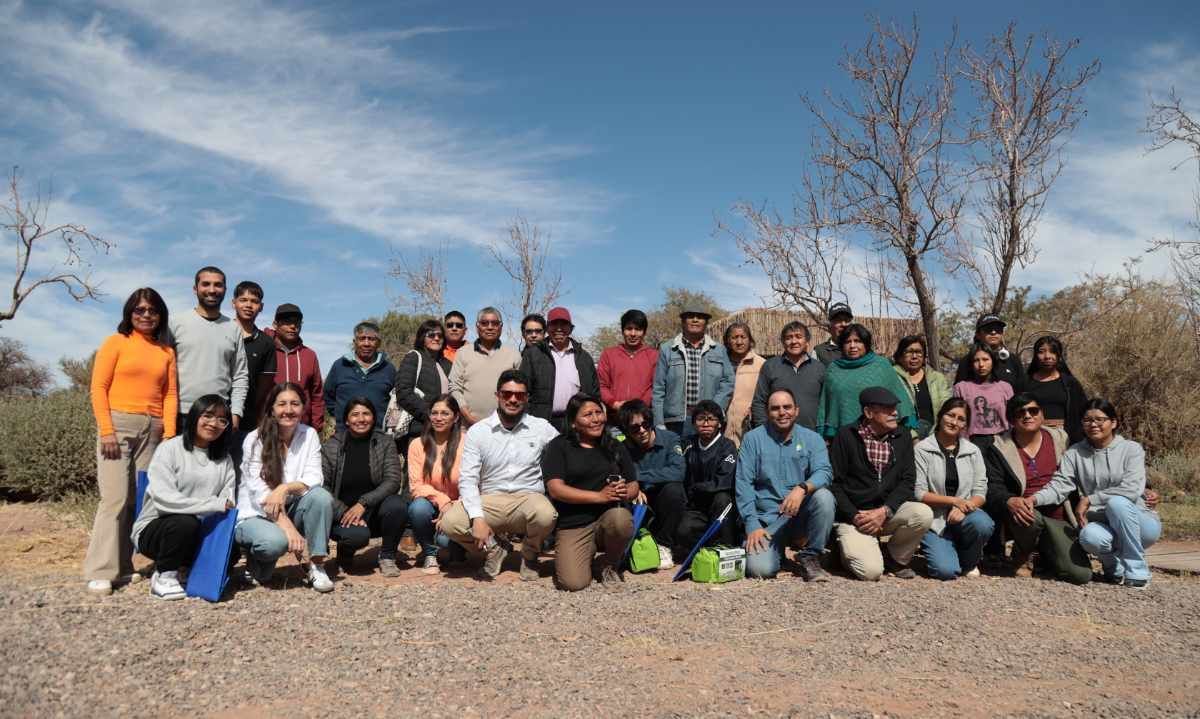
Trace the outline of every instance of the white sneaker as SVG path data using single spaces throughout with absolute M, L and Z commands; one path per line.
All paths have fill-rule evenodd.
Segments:
M 675 565 L 671 549 L 660 544 L 658 547 L 660 559 L 659 569 L 665 570 L 673 568 Z
M 440 571 L 440 566 L 436 556 L 431 555 L 424 558 L 422 566 L 422 573 L 429 575 L 437 575 Z
M 183 599 L 187 594 L 180 583 L 177 571 L 156 571 L 151 578 L 150 587 L 150 594 L 165 600 L 176 600 Z
M 977 567 L 967 572 L 965 576 L 968 578 L 978 578 L 982 575 L 978 567 Z
M 112 582 L 108 580 L 89 580 L 86 586 L 87 592 L 98 595 L 110 595 L 112 592 Z
M 326 593 L 334 590 L 334 585 L 322 566 L 315 562 L 310 562 L 307 578 L 309 583 L 315 591 Z

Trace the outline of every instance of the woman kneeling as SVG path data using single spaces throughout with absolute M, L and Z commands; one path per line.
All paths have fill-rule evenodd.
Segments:
M 275 386 L 268 396 L 262 421 L 244 440 L 241 479 L 238 494 L 238 521 L 234 539 L 247 556 L 248 580 L 261 585 L 271 578 L 277 560 L 289 550 L 302 560 L 306 547 L 310 558 L 306 580 L 318 592 L 330 592 L 335 587 L 321 566 L 328 553 L 328 539 L 333 517 L 331 495 L 323 487 L 320 434 L 300 421 L 305 405 L 304 391 L 297 384 L 286 382 Z
M 988 485 L 986 469 L 980 449 L 966 439 L 966 429 L 970 423 L 970 407 L 962 398 L 950 398 L 943 403 L 934 422 L 934 432 L 915 446 L 915 498 L 934 509 L 933 523 L 921 541 L 921 549 L 926 559 L 929 577 L 950 581 L 960 575 L 979 576 L 978 564 L 984 547 L 996 528 L 994 522 L 986 512 L 980 510 L 985 503 Z
M 578 393 L 568 403 L 566 413 L 567 433 L 552 440 L 547 446 L 542 459 L 542 469 L 548 492 L 558 512 L 555 567 L 557 583 L 562 588 L 573 592 L 587 587 L 592 582 L 592 562 L 598 547 L 603 546 L 606 558 L 600 579 L 607 584 L 620 581 L 619 568 L 625 549 L 632 537 L 632 517 L 628 509 L 619 505 L 638 496 L 639 488 L 633 463 L 624 447 L 605 431 L 605 411 L 599 399 Z
M 132 528 L 132 541 L 138 552 L 157 563 L 150 585 L 151 595 L 168 600 L 182 599 L 186 595 L 180 579 L 180 569 L 190 564 L 200 544 L 201 519 L 207 514 L 221 512 L 234 507 L 235 471 L 227 446 L 230 412 L 223 399 L 212 394 L 200 397 L 193 403 L 187 415 L 182 434 L 158 445 L 148 469 L 149 479 L 141 511 Z

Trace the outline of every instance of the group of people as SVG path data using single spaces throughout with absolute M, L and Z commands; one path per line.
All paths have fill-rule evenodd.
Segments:
M 749 325 L 735 321 L 717 343 L 708 335 L 709 314 L 699 307 L 682 311 L 678 335 L 656 348 L 646 344 L 647 316 L 636 308 L 621 315 L 622 342 L 593 358 L 575 338 L 570 312 L 562 306 L 521 319 L 521 351 L 502 340 L 503 316 L 491 306 L 477 312 L 473 343 L 461 312 L 425 321 L 417 328 L 413 347 L 394 363 L 381 349 L 380 329 L 368 321 L 354 327 L 352 348 L 322 377 L 316 353 L 301 340 L 303 312 L 292 302 L 278 305 L 271 328 L 258 328 L 264 290 L 249 280 L 234 288 L 234 319 L 220 313 L 227 287 L 222 270 L 205 266 L 195 276 L 196 307 L 172 315 L 155 289 L 139 288 L 126 301 L 118 330 L 98 350 L 90 389 L 98 430 L 99 505 L 84 566 L 89 592 L 109 594 L 116 583 L 135 581 L 133 551 L 155 560 L 150 592 L 167 600 L 184 596 L 185 571 L 198 546 L 203 516 L 236 508 L 235 556 L 245 559 L 240 578 L 249 587 L 270 581 L 278 561 L 290 552 L 302 561 L 308 585 L 320 592 L 334 590 L 329 571 L 353 572 L 355 554 L 379 537 L 378 572 L 397 577 L 407 559 L 398 546 L 409 529 L 419 546 L 418 567 L 430 575 L 476 554 L 481 578 L 496 578 L 518 542 L 520 578 L 539 578 L 543 551 L 553 548 L 555 583 L 566 590 L 622 582 L 623 559 L 634 536 L 633 505 L 646 504 L 661 569 L 668 569 L 724 514 L 712 543 L 746 548 L 746 574 L 769 579 L 789 563 L 805 581 L 827 581 L 825 547 L 855 579 L 914 578 L 916 556 L 933 579 L 979 576 L 980 566 L 1024 576 L 1038 572 L 1079 584 L 1094 579 L 1089 554 L 1100 559 L 1097 579 L 1140 589 L 1150 581 L 1145 552 L 1161 531 L 1140 445 L 1120 435 L 1116 407 L 1087 395 L 1066 364 L 1063 344 L 1050 335 L 1037 340 L 1027 369 L 1004 344 L 1002 318 L 985 314 L 952 384 L 930 364 L 923 336 L 902 337 L 890 361 L 874 351 L 872 334 L 843 303 L 829 309 L 829 342 L 813 346 L 811 328 L 795 320 L 780 329 L 781 355 L 760 357 Z M 149 469 L 141 513 L 133 517 L 135 472 Z M 322 441 L 326 413 L 336 424 Z

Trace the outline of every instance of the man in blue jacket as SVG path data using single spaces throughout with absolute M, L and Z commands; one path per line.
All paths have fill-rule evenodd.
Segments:
M 659 548 L 661 570 L 674 567 L 674 548 L 687 552 L 680 535 L 680 525 L 687 507 L 687 496 L 684 483 L 686 468 L 682 444 L 678 435 L 666 429 L 656 429 L 652 421 L 653 413 L 640 399 L 633 399 L 622 405 L 619 415 L 619 423 L 624 433 L 626 447 L 636 465 L 638 482 L 655 517 L 649 528 Z
M 368 398 L 375 405 L 375 420 L 377 428 L 383 428 L 385 415 L 395 381 L 396 369 L 380 349 L 381 340 L 379 327 L 375 323 L 363 321 L 354 327 L 353 352 L 347 354 L 333 363 L 324 382 L 324 399 L 327 410 L 333 413 L 339 431 L 344 429 L 343 410 L 348 400 L 361 396 Z
M 681 332 L 671 340 L 661 344 L 652 387 L 654 426 L 666 429 L 681 436 L 692 429 L 689 421 L 692 409 L 700 400 L 714 400 L 723 411 L 727 410 L 734 388 L 734 370 L 724 347 L 707 336 L 706 331 L 711 315 L 699 307 L 690 307 L 681 312 Z
M 820 565 L 820 558 L 833 526 L 835 501 L 829 489 L 832 472 L 824 440 L 813 431 L 796 424 L 797 409 L 795 399 L 787 388 L 770 393 L 767 402 L 768 422 L 744 435 L 737 464 L 736 483 L 736 503 L 746 528 L 747 577 L 773 578 L 779 571 L 786 547 L 798 536 L 806 537 L 806 544 L 796 555 L 798 573 L 806 581 L 828 582 L 830 576 Z

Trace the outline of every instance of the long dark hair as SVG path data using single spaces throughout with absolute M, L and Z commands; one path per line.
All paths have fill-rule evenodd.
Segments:
M 566 435 L 569 441 L 578 446 L 580 442 L 579 436 L 574 427 L 574 422 L 582 407 L 589 403 L 594 403 L 603 410 L 604 406 L 600 399 L 585 393 L 576 393 L 568 402 L 566 410 Z M 618 446 L 617 440 L 608 432 L 602 430 L 597 446 L 613 466 L 617 466 Z
M 133 311 L 139 302 L 144 300 L 150 303 L 158 312 L 158 324 L 153 334 L 154 341 L 161 341 L 163 333 L 168 325 L 168 309 L 160 294 L 151 287 L 143 287 L 133 291 L 126 301 L 123 308 L 122 319 L 117 328 L 118 333 L 128 337 L 134 330 L 132 319 Z
M 860 323 L 850 323 L 839 335 L 836 341 L 839 350 L 843 352 L 846 343 L 851 336 L 856 336 L 865 346 L 865 350 L 864 355 L 873 352 L 873 336 L 869 329 Z
M 956 397 L 951 397 L 945 401 L 937 413 L 933 430 L 935 433 L 940 426 L 941 419 L 950 411 L 956 408 L 962 409 L 965 413 L 966 423 L 960 433 L 960 437 L 965 436 L 966 432 L 970 426 L 972 410 L 968 402 L 964 399 Z
M 997 380 L 997 376 L 999 369 L 1000 360 L 996 352 L 985 343 L 976 341 L 972 346 L 958 366 L 956 371 L 955 382 L 968 381 L 976 382 L 980 384 Z M 992 359 L 992 368 L 987 378 L 978 378 L 974 372 L 973 361 L 976 354 L 981 351 L 986 353 Z
M 1038 350 L 1043 346 L 1048 346 L 1055 354 L 1057 358 L 1057 363 L 1056 367 L 1059 372 L 1064 375 L 1073 375 L 1069 368 L 1065 359 L 1065 349 L 1061 341 L 1057 338 L 1051 335 L 1046 335 L 1037 339 L 1033 346 L 1033 354 L 1027 369 L 1027 376 L 1033 377 L 1034 371 L 1040 369 L 1040 364 L 1037 357 Z
M 286 450 L 282 447 L 278 423 L 272 412 L 274 403 L 281 394 L 288 391 L 296 393 L 303 404 L 307 406 L 307 397 L 302 387 L 292 382 L 282 382 L 273 387 L 266 400 L 263 416 L 258 425 L 259 440 L 262 467 L 260 477 L 269 488 L 274 489 L 282 483 L 284 474 L 284 466 Z
M 226 420 L 230 420 L 230 408 L 223 398 L 215 394 L 206 394 L 193 402 L 186 416 L 184 426 L 181 433 L 183 444 L 186 450 L 190 451 L 194 449 L 197 430 L 200 417 L 205 413 L 222 414 Z M 232 426 L 228 423 L 218 438 L 209 443 L 206 452 L 209 459 L 213 461 L 220 461 L 228 455 L 228 444 Z
M 458 446 L 462 439 L 461 409 L 456 399 L 450 394 L 441 394 L 431 399 L 428 404 L 428 411 L 432 411 L 433 407 L 438 403 L 445 403 L 450 410 L 455 414 L 456 418 L 452 425 L 441 464 L 441 477 L 448 479 L 452 471 L 457 453 Z M 432 474 L 437 453 L 435 432 L 430 421 L 426 421 L 420 436 L 420 442 L 425 454 L 422 475 L 427 482 L 432 480 Z

